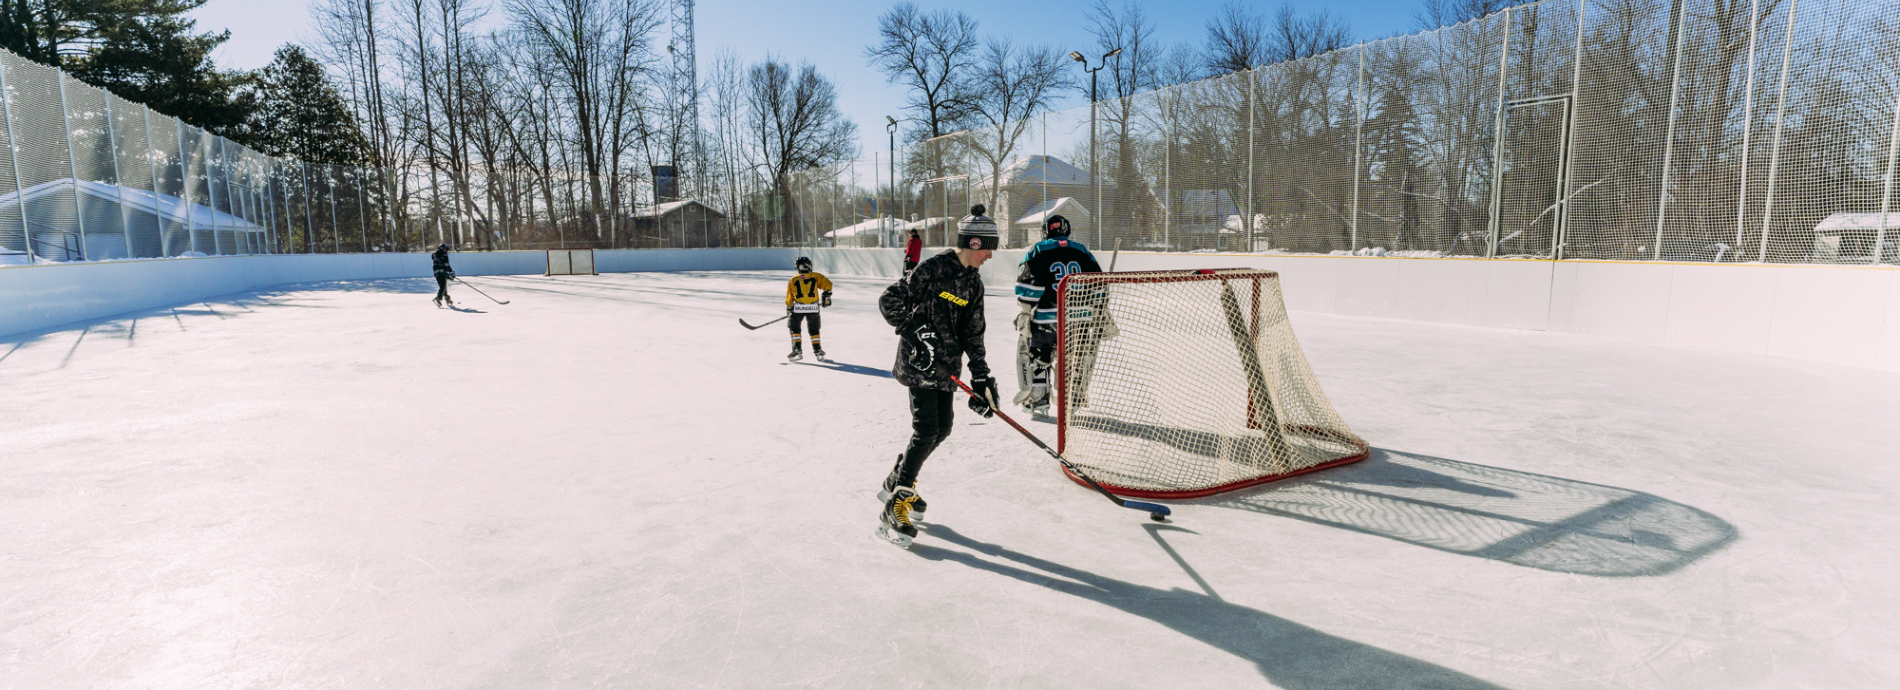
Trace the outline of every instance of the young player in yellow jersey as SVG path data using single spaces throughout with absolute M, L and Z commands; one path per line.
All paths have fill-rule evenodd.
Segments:
M 826 356 L 820 343 L 821 307 L 830 307 L 832 284 L 827 277 L 812 270 L 812 261 L 806 257 L 799 257 L 794 261 L 798 274 L 788 281 L 786 303 L 792 346 L 788 361 L 802 360 L 801 323 L 807 323 L 814 356 L 820 361 L 825 361 Z

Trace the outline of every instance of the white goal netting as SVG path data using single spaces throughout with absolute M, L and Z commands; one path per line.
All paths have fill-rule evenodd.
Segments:
M 1236 489 L 1366 457 L 1369 446 L 1349 429 L 1325 397 L 1305 358 L 1287 318 L 1277 273 L 1261 269 L 1078 274 L 1064 280 L 1059 306 L 1058 395 L 1058 443 L 1066 458 L 1116 493 L 1138 497 L 1187 498 Z

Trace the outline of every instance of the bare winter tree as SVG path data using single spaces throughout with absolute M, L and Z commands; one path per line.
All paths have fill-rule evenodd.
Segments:
M 1351 32 L 1346 22 L 1324 10 L 1302 17 L 1289 5 L 1282 5 L 1269 24 L 1264 56 L 1267 64 L 1292 61 L 1326 53 L 1346 47 L 1352 43 Z
M 855 154 L 854 139 L 856 128 L 836 107 L 836 87 L 808 63 L 795 66 L 769 57 L 750 68 L 747 77 L 747 127 L 764 165 L 770 171 L 774 189 L 780 201 L 779 237 L 768 237 L 768 243 L 789 239 L 784 220 L 796 220 L 804 210 L 793 207 L 791 189 L 792 173 L 835 164 Z
M 1267 61 L 1268 47 L 1268 26 L 1265 19 L 1243 4 L 1230 2 L 1219 9 L 1215 17 L 1207 22 L 1202 52 L 1206 76 L 1215 76 L 1248 70 Z
M 916 134 L 917 139 L 936 138 L 960 128 L 974 107 L 969 82 L 976 67 L 980 47 L 975 20 L 960 11 L 943 10 L 933 13 L 924 13 L 911 3 L 904 1 L 879 18 L 879 42 L 867 48 L 866 54 L 872 65 L 884 73 L 889 83 L 900 84 L 911 92 L 905 109 L 914 113 L 922 127 Z
M 1474 20 L 1510 7 L 1528 4 L 1538 0 L 1422 0 L 1421 6 L 1414 12 L 1414 19 L 1419 29 L 1430 30 Z
M 1049 109 L 1054 100 L 1069 83 L 1065 70 L 1067 59 L 1057 50 L 1040 46 L 1015 46 L 1009 39 L 989 39 L 973 72 L 971 83 L 975 117 L 982 125 L 971 130 L 965 141 L 971 152 L 989 168 L 989 183 L 983 191 L 995 217 L 1006 224 L 1021 205 L 1012 202 L 1003 186 L 1002 172 L 1015 156 L 1018 144 L 1035 122 L 1035 117 Z
M 557 84 L 567 108 L 571 108 L 574 143 L 570 150 L 580 169 L 586 221 L 596 236 L 614 242 L 611 224 L 602 222 L 602 216 L 618 208 L 621 157 L 638 129 L 639 90 L 652 66 L 650 40 L 662 17 L 658 5 L 650 0 L 508 0 L 511 17 L 541 60 L 557 75 Z
M 1112 170 L 1096 170 L 1107 179 L 1095 181 L 1103 191 L 1102 208 L 1089 208 L 1101 236 L 1089 238 L 1098 242 L 1110 234 L 1126 235 L 1143 227 L 1142 219 L 1155 217 L 1153 196 L 1148 194 L 1138 169 L 1138 152 L 1135 145 L 1138 114 L 1134 95 L 1160 86 L 1158 68 L 1167 48 L 1154 37 L 1155 27 L 1141 6 L 1130 2 L 1119 9 L 1099 0 L 1089 14 L 1090 32 L 1094 35 L 1099 54 L 1121 50 L 1107 65 L 1107 93 L 1100 94 L 1099 115 L 1109 134 L 1101 145 L 1102 151 L 1091 152 L 1091 158 L 1104 157 L 1113 161 Z
M 385 224 L 385 251 L 408 242 L 407 229 L 400 222 L 407 216 L 394 210 L 403 206 L 408 193 L 403 176 L 388 174 L 393 170 L 405 169 L 411 162 L 408 149 L 399 138 L 390 103 L 384 92 L 386 43 L 390 40 L 379 0 L 321 0 L 311 7 L 318 38 L 313 51 L 346 85 L 345 94 L 364 126 L 370 167 L 375 170 L 378 205 L 376 213 Z

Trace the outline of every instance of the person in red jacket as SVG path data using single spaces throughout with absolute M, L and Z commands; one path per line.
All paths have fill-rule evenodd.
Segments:
M 904 263 L 904 274 L 908 274 L 919 264 L 922 248 L 922 242 L 916 229 L 912 228 L 910 232 L 910 236 L 906 247 Z

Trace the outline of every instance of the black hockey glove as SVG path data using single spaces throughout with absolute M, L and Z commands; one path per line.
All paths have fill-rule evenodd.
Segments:
M 830 307 L 832 304 L 831 292 L 827 291 L 821 294 L 821 307 Z
M 785 308 L 785 313 L 789 316 L 793 314 L 794 310 L 793 305 L 787 304 Z
M 926 324 L 921 323 L 905 328 L 899 335 L 910 346 L 906 354 L 906 362 L 911 368 L 928 377 L 933 377 L 936 363 L 939 341 L 936 333 Z
M 970 399 L 968 404 L 972 411 L 986 418 L 993 416 L 995 406 L 1000 397 L 994 379 L 987 376 L 981 376 L 972 379 L 970 383 L 971 389 L 976 393 Z

